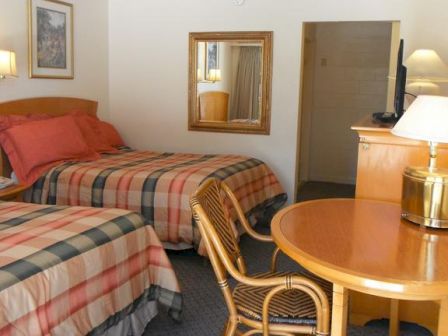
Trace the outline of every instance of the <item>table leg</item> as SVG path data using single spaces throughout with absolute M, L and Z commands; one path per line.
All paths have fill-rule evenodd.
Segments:
M 399 334 L 399 305 L 399 300 L 395 299 L 391 299 L 390 305 L 389 324 L 389 336 L 398 336 Z
M 442 299 L 441 302 L 439 314 L 438 328 L 437 335 L 448 335 L 448 297 Z
M 348 305 L 348 290 L 342 286 L 333 283 L 333 296 L 332 311 L 331 334 L 333 336 L 345 336 L 347 332 L 347 327 Z

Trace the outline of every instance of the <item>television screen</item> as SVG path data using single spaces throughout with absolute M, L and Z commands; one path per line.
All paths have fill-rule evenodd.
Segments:
M 406 82 L 407 68 L 403 64 L 403 39 L 401 39 L 397 58 L 396 83 L 395 81 L 394 109 L 396 119 L 398 120 L 403 114 L 404 112 L 404 104 L 405 90 Z
M 395 123 L 403 115 L 404 111 L 404 103 L 406 80 L 407 72 L 407 68 L 403 64 L 403 39 L 401 39 L 398 51 L 395 83 L 394 100 L 394 112 L 381 112 L 373 113 L 373 120 L 378 121 L 384 123 Z

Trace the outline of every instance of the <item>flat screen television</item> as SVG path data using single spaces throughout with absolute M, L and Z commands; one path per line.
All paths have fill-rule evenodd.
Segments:
M 394 112 L 382 112 L 374 113 L 373 116 L 374 121 L 377 121 L 385 123 L 394 123 L 400 119 L 404 112 L 404 100 L 406 92 L 405 91 L 406 84 L 407 68 L 403 64 L 403 39 L 401 39 L 398 51 L 397 60 L 396 77 L 395 81 L 394 102 Z

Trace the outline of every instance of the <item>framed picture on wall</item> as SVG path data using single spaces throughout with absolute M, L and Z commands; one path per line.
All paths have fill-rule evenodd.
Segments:
M 205 75 L 206 73 L 205 79 L 210 81 L 211 80 L 215 80 L 209 75 L 211 74 L 210 69 L 215 71 L 220 68 L 219 67 L 219 46 L 218 42 L 205 42 L 205 49 L 206 53 L 205 62 Z
M 73 50 L 73 4 L 63 2 L 56 0 L 29 0 L 29 74 L 30 78 L 47 78 L 70 79 L 74 79 Z

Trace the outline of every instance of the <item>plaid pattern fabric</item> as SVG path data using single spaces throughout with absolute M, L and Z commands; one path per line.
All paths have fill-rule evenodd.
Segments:
M 117 155 L 104 155 L 99 161 L 78 163 L 68 163 L 55 167 L 37 181 L 25 196 L 25 200 L 36 203 L 79 206 L 114 207 L 140 212 L 155 229 L 161 241 L 177 244 L 182 242 L 197 246 L 200 240 L 199 232 L 193 223 L 189 202 L 190 196 L 205 179 L 212 177 L 225 181 L 234 192 L 246 214 L 254 218 L 261 215 L 267 207 L 280 207 L 286 200 L 286 195 L 276 177 L 267 165 L 257 159 L 233 155 L 210 155 L 162 153 L 143 151 L 125 150 Z
M 141 215 L 126 210 L 116 209 L 38 205 L 26 203 L 0 202 L 0 335 L 73 335 L 86 334 L 114 316 L 118 316 L 127 307 L 143 297 L 160 302 L 170 308 L 175 317 L 180 313 L 182 301 L 177 280 L 171 265 L 152 227 L 145 224 Z

